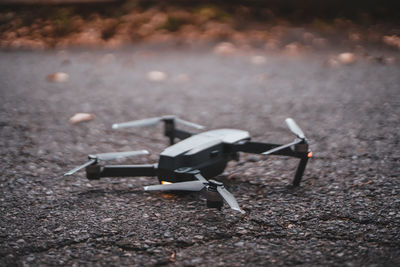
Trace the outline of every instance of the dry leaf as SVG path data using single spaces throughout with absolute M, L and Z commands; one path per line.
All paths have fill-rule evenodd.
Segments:
M 356 59 L 355 55 L 353 53 L 345 52 L 347 53 L 343 53 L 339 54 L 338 59 L 341 63 L 346 64 L 351 64 L 355 63 Z
M 260 65 L 265 64 L 267 60 L 266 61 L 266 57 L 260 55 L 256 55 L 256 56 L 251 57 L 251 62 L 256 65 Z
M 67 82 L 69 79 L 69 75 L 66 73 L 61 72 L 58 72 L 51 74 L 47 76 L 47 80 L 53 82 Z
M 151 71 L 146 74 L 146 78 L 151 81 L 155 81 L 158 82 L 166 80 L 168 76 L 167 75 L 166 73 L 159 71 Z
M 304 48 L 301 44 L 297 42 L 293 42 L 285 46 L 284 50 L 284 54 L 285 53 L 289 55 L 299 55 L 300 53 Z
M 72 116 L 69 120 L 70 123 L 72 124 L 81 123 L 79 122 L 89 121 L 95 118 L 93 114 L 85 113 L 76 113 L 76 114 Z
M 169 260 L 171 261 L 169 262 L 174 262 L 175 260 L 176 255 L 174 251 L 170 256 Z
M 394 46 L 400 49 L 400 37 L 396 36 L 397 35 L 393 35 L 391 36 L 384 36 L 383 38 L 383 42 L 387 44 L 387 45 Z
M 325 62 L 328 67 L 330 67 L 335 68 L 339 66 L 340 64 L 337 60 L 333 58 L 330 58 Z
M 228 56 L 234 54 L 236 50 L 235 46 L 232 43 L 228 42 L 222 42 L 218 44 L 214 47 L 214 53 L 223 56 Z

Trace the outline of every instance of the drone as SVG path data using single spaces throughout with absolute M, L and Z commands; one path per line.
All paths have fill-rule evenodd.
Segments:
M 287 118 L 285 122 L 291 131 L 296 137 L 294 141 L 286 144 L 276 144 L 251 141 L 251 137 L 247 131 L 234 129 L 218 129 L 201 132 L 197 134 L 176 128 L 178 123 L 199 130 L 204 130 L 204 126 L 184 120 L 171 115 L 113 124 L 112 128 L 116 130 L 125 128 L 153 126 L 164 122 L 164 135 L 169 138 L 170 145 L 160 155 L 158 163 L 137 165 L 102 165 L 101 162 L 120 158 L 150 154 L 145 150 L 105 153 L 89 155 L 86 163 L 71 170 L 64 174 L 66 176 L 71 175 L 84 168 L 86 169 L 86 177 L 90 180 L 97 180 L 103 177 L 145 177 L 157 176 L 160 184 L 143 187 L 145 191 L 199 191 L 206 189 L 207 208 L 222 209 L 224 199 L 230 208 L 241 213 L 245 213 L 240 207 L 234 196 L 226 189 L 223 183 L 211 179 L 223 173 L 229 160 L 239 160 L 239 152 L 267 155 L 282 155 L 300 159 L 292 184 L 296 187 L 299 186 L 308 161 L 312 154 L 307 140 L 303 132 L 293 119 Z M 181 141 L 175 143 L 176 138 Z

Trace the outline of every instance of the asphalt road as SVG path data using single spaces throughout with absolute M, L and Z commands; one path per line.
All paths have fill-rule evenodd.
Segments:
M 354 65 L 331 67 L 324 64 L 329 57 L 343 51 L 323 51 L 294 56 L 253 51 L 239 51 L 227 58 L 212 54 L 212 47 L 193 48 L 137 46 L 116 51 L 94 50 L 41 51 L 0 51 L 0 134 L 1 138 L 0 191 L 0 266 L 73 265 L 101 265 L 254 266 L 299 265 L 400 266 L 400 198 L 399 161 L 400 67 L 398 63 L 386 65 L 359 57 Z M 224 174 L 218 177 L 235 196 L 246 214 L 241 215 L 225 207 L 220 211 L 206 208 L 204 194 L 173 195 L 143 192 L 142 186 L 157 183 L 157 178 L 105 179 L 89 182 L 82 171 L 65 178 L 62 173 L 85 161 L 88 153 L 149 149 L 152 155 L 116 161 L 120 163 L 154 163 L 167 144 L 160 127 L 122 131 L 111 131 L 112 123 L 156 116 L 174 114 L 212 129 L 226 127 L 248 130 L 255 140 L 280 143 L 291 142 L 294 137 L 285 126 L 284 119 L 292 116 L 301 127 L 310 141 L 314 156 L 310 161 L 300 188 L 289 187 L 298 161 L 282 157 L 242 154 L 240 162 L 231 162 Z M 88 112 L 97 116 L 92 121 L 75 125 L 69 124 L 68 119 L 77 112 Z M 70 77 L 66 83 L 47 82 L 46 76 L 57 71 L 68 73 Z M 166 80 L 158 82 L 146 80 L 146 72 L 155 70 L 164 71 L 168 76 Z M 398 51 L 370 50 L 370 55 L 398 57 Z M 257 53 L 266 57 L 265 65 L 252 64 L 250 58 Z

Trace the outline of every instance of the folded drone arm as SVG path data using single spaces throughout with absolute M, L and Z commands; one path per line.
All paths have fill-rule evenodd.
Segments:
M 267 151 L 281 146 L 281 144 L 277 144 L 267 143 L 248 141 L 237 143 L 230 145 L 233 152 L 244 152 L 248 153 L 261 154 Z M 278 155 L 289 156 L 299 158 L 303 158 L 301 157 L 307 156 L 307 153 L 299 152 L 297 152 L 293 150 L 289 147 L 274 152 L 270 154 L 273 155 Z
M 99 179 L 103 177 L 129 177 L 152 176 L 157 176 L 157 164 L 135 165 L 110 165 L 100 166 L 96 164 L 86 167 L 86 174 L 87 178 L 91 180 L 95 179 Z
M 273 152 L 269 153 L 271 155 L 280 155 L 293 157 L 301 159 L 298 165 L 295 176 L 293 180 L 293 186 L 299 186 L 304 172 L 309 158 L 312 155 L 310 150 L 308 148 L 308 144 L 304 143 L 302 147 L 303 151 L 298 151 L 294 150 L 289 146 Z M 258 142 L 246 141 L 230 145 L 231 152 L 244 152 L 249 153 L 262 154 L 266 152 L 282 146 L 283 145 L 277 144 L 266 143 Z

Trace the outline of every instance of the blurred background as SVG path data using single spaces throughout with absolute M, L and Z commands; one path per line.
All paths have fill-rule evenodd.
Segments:
M 198 44 L 219 41 L 228 41 L 239 47 L 247 48 L 248 46 L 271 50 L 281 49 L 294 54 L 302 50 L 327 48 L 340 45 L 358 51 L 369 45 L 387 46 L 396 49 L 400 49 L 400 35 L 398 10 L 400 6 L 398 1 L 336 1 L 332 0 L 324 1 L 309 0 L 297 1 L 259 0 L 237 1 L 211 1 L 199 0 L 195 1 L 173 0 L 154 1 L 150 0 L 0 0 L 0 48 L 19 48 L 40 49 L 79 46 L 117 47 L 140 42 L 171 42 L 179 44 Z

